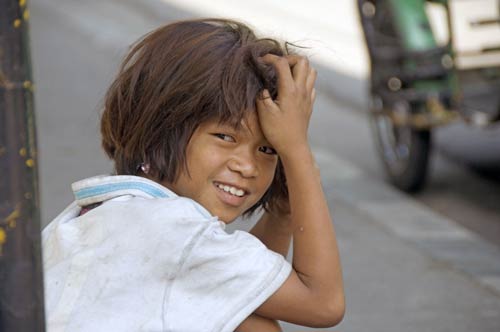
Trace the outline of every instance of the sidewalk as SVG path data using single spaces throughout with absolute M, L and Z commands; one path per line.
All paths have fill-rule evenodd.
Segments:
M 326 152 L 316 151 L 324 180 L 324 186 L 332 203 L 334 218 L 341 249 L 346 287 L 347 313 L 345 320 L 339 327 L 340 331 L 497 331 L 500 321 L 500 289 L 493 285 L 487 286 L 478 274 L 466 274 L 461 268 L 470 269 L 477 268 L 483 272 L 488 269 L 492 275 L 500 276 L 499 251 L 492 247 L 481 247 L 484 243 L 468 232 L 381 183 L 367 177 L 355 167 L 333 157 Z M 290 329 L 286 331 L 302 331 L 299 329 Z M 476 258 L 470 255 L 476 253 Z
M 356 166 L 338 158 L 330 152 L 316 147 L 315 154 L 322 173 L 323 184 L 333 216 L 339 243 L 345 281 L 347 306 L 345 319 L 338 327 L 322 331 L 365 331 L 404 332 L 486 331 L 497 332 L 500 325 L 500 250 L 488 244 L 470 232 L 419 204 L 387 185 L 368 177 Z M 314 330 L 283 323 L 284 331 L 289 332 Z M 250 225 L 239 224 L 232 228 L 249 229 Z
M 333 151 L 315 147 L 315 154 L 321 169 L 325 191 L 328 197 L 338 235 L 345 280 L 347 303 L 346 317 L 339 327 L 322 331 L 446 332 L 497 332 L 500 325 L 500 250 L 487 244 L 473 234 L 393 189 L 384 183 L 369 177 L 360 169 L 335 155 Z M 105 2 L 94 0 L 83 2 L 75 0 L 32 0 L 31 7 L 33 26 L 32 35 L 42 41 L 45 29 L 51 29 L 46 37 L 51 43 L 37 42 L 33 44 L 35 54 L 43 54 L 42 49 L 58 46 L 68 25 L 71 29 L 72 41 L 65 44 L 65 54 L 70 54 L 72 65 L 76 67 L 85 60 L 85 75 L 70 74 L 83 80 L 87 77 L 100 88 L 100 79 L 109 78 L 102 72 L 116 65 L 116 53 L 122 53 L 133 40 L 153 27 L 172 20 L 194 16 L 188 10 L 163 3 L 159 0 L 109 0 Z M 87 114 L 75 119 L 81 103 L 94 104 L 102 91 L 88 91 L 86 98 L 64 101 L 72 107 L 62 110 L 55 101 L 64 98 L 59 91 L 48 89 L 50 84 L 65 88 L 64 84 L 39 77 L 56 72 L 59 59 L 47 59 L 53 66 L 38 67 L 38 101 L 46 104 L 38 105 L 40 110 L 49 109 L 64 114 L 63 122 L 72 123 L 71 134 L 66 136 L 64 143 L 70 145 L 72 137 L 85 137 L 85 147 L 76 139 L 74 143 L 81 157 L 83 148 L 100 144 L 97 138 L 79 134 L 96 118 Z M 66 147 L 69 154 L 45 157 L 42 172 L 45 197 L 52 197 L 61 185 L 68 186 L 69 181 L 63 183 L 60 166 L 64 165 L 65 172 L 80 178 L 82 170 L 102 169 L 106 163 L 97 157 L 99 152 L 92 150 L 81 159 L 79 169 L 73 169 L 63 162 L 76 157 L 74 151 Z M 330 115 L 333 108 L 344 115 L 349 111 L 344 104 L 333 101 L 321 90 L 316 103 L 318 116 Z M 40 135 L 54 135 L 58 126 L 66 124 L 46 120 L 41 120 Z M 312 330 L 283 323 L 285 332 Z M 81 43 L 89 51 L 82 55 L 76 48 Z M 278 10 L 272 12 L 280 17 L 280 25 L 287 23 Z M 266 8 L 276 8 L 278 1 L 271 1 Z M 235 226 L 241 229 L 250 226 L 241 222 Z M 41 60 L 35 58 L 35 65 L 42 65 Z M 91 61 L 98 61 L 98 66 L 90 66 Z M 330 70 L 332 75 L 346 76 Z M 92 54 L 96 59 L 88 59 Z M 40 94 L 50 92 L 50 96 Z

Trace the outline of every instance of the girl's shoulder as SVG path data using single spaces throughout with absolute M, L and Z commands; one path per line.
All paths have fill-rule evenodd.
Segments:
M 212 216 L 204 207 L 195 201 L 189 198 L 178 196 L 173 197 L 146 199 L 138 197 L 133 197 L 125 202 L 109 202 L 108 207 L 113 210 L 119 209 L 124 213 L 129 213 L 131 212 L 141 214 L 143 218 L 152 219 L 187 220 L 204 222 L 217 220 L 217 217 Z

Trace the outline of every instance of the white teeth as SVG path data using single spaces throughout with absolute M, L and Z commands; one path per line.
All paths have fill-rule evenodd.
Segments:
M 241 197 L 245 194 L 244 190 L 233 187 L 227 186 L 228 185 L 217 184 L 217 187 L 233 195 Z

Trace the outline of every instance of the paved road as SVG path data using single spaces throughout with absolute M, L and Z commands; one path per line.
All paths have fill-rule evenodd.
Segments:
M 500 189 L 498 184 L 477 175 L 436 153 L 433 163 L 433 175 L 427 190 L 416 198 L 403 195 L 384 184 L 380 167 L 372 145 L 368 125 L 362 113 L 335 99 L 323 89 L 319 95 L 312 123 L 312 142 L 315 146 L 325 179 L 325 187 L 334 209 L 344 261 L 349 315 L 340 329 L 348 331 L 497 331 L 500 324 L 500 265 L 498 248 L 500 235 L 493 237 L 500 224 Z M 86 1 L 32 0 L 32 38 L 38 119 L 43 218 L 45 224 L 72 200 L 68 184 L 87 176 L 111 171 L 111 165 L 100 150 L 98 120 L 102 97 L 127 46 L 140 35 L 167 19 L 190 17 L 189 13 L 163 6 L 161 13 L 139 5 L 120 6 L 114 1 Z M 456 222 L 468 223 L 481 237 L 456 226 Z M 331 75 L 327 73 L 318 79 L 323 86 L 331 85 Z M 286 325 L 286 331 L 305 331 L 294 326 Z

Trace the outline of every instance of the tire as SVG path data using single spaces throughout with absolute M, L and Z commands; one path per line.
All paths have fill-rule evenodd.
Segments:
M 431 149 L 431 132 L 428 130 L 419 130 L 410 126 L 396 126 L 387 115 L 379 112 L 370 112 L 370 119 L 372 130 L 375 140 L 378 155 L 382 162 L 384 169 L 389 181 L 398 188 L 409 193 L 414 193 L 420 191 L 424 187 L 426 180 Z
M 370 59 L 371 70 L 370 81 L 370 88 L 372 99 L 372 108 L 369 114 L 371 127 L 378 154 L 389 181 L 396 187 L 406 192 L 413 193 L 417 192 L 423 188 L 426 180 L 428 169 L 428 163 L 431 147 L 431 132 L 427 130 L 422 130 L 409 126 L 395 126 L 386 112 L 401 112 L 401 107 L 405 113 L 415 113 L 415 111 L 427 111 L 423 109 L 416 109 L 423 106 L 410 104 L 404 100 L 396 101 L 382 100 L 380 93 L 388 91 L 385 79 L 389 73 L 403 66 L 401 57 L 382 57 L 376 52 L 382 49 L 392 54 L 398 54 L 402 49 L 400 38 L 393 25 L 394 18 L 386 0 L 357 0 L 357 7 L 361 22 Z

